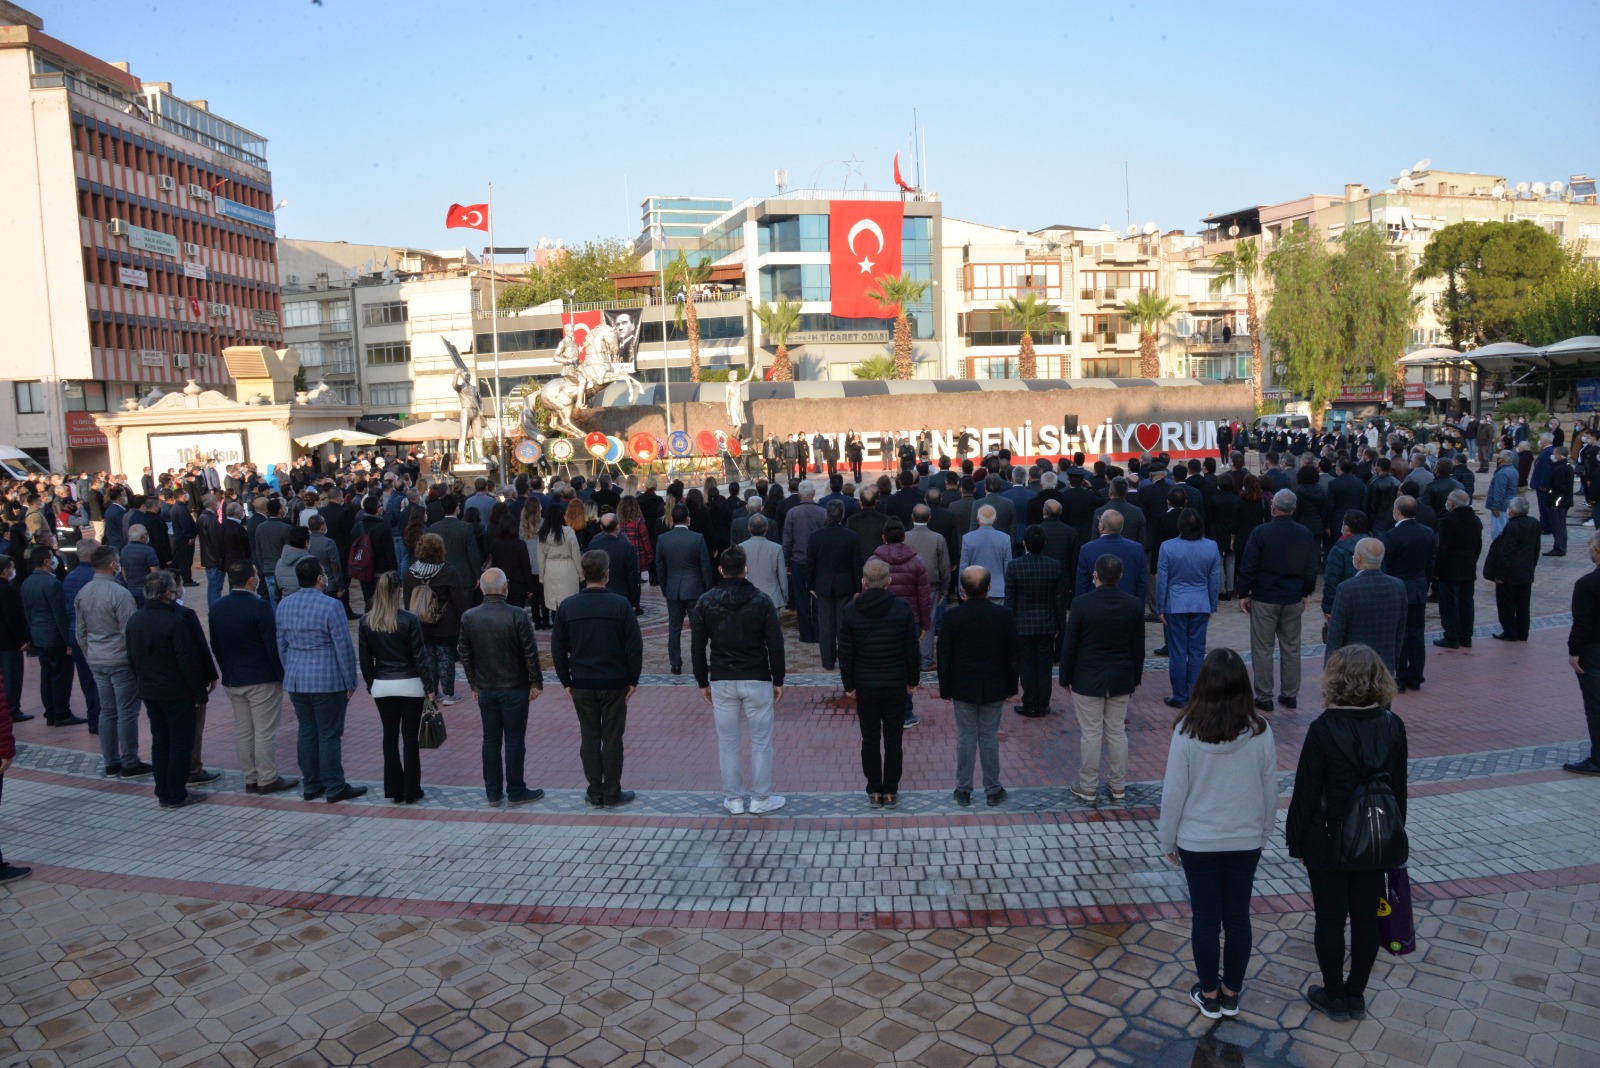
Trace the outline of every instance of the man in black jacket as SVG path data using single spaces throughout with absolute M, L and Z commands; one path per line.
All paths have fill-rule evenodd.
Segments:
M 1005 700 L 1017 694 L 1019 672 L 1018 645 L 1012 612 L 987 600 L 990 578 L 985 568 L 973 565 L 959 576 L 964 599 L 946 613 L 936 641 L 940 698 L 952 700 L 957 731 L 956 782 L 953 798 L 959 805 L 971 804 L 975 751 L 981 763 L 984 788 L 989 806 L 998 805 L 1007 794 L 1000 780 L 998 732 Z
M 902 736 L 906 718 L 907 695 L 914 691 L 920 680 L 920 635 L 911 606 L 890 592 L 891 567 L 885 560 L 874 557 L 863 565 L 863 594 L 846 604 L 840 619 L 838 650 L 842 685 L 846 695 L 855 694 L 862 737 L 861 760 L 872 807 L 895 806 L 902 767 Z
M 482 763 L 488 804 L 498 807 L 503 793 L 508 804 L 514 806 L 541 799 L 545 791 L 527 788 L 524 777 L 528 705 L 542 694 L 543 673 L 530 614 L 506 602 L 507 578 L 499 568 L 488 568 L 478 582 L 484 601 L 461 616 L 457 651 L 469 685 L 478 703 L 482 722 Z
M 1553 548 L 1543 555 L 1555 557 L 1565 556 L 1568 542 L 1566 518 L 1574 499 L 1575 472 L 1568 459 L 1567 449 L 1559 447 L 1554 449 L 1546 488 L 1549 502 L 1549 515 L 1553 538 Z
M 1080 766 L 1077 783 L 1070 789 L 1075 797 L 1090 804 L 1096 802 L 1103 738 L 1108 762 L 1108 784 L 1112 801 L 1120 804 L 1124 797 L 1127 762 L 1126 716 L 1129 700 L 1142 676 L 1145 647 L 1143 606 L 1139 599 L 1118 589 L 1124 565 L 1119 557 L 1107 554 L 1095 560 L 1093 590 L 1076 598 L 1065 625 L 1060 656 L 1060 681 L 1073 702 L 1080 729 Z
M 1328 508 L 1328 525 L 1337 531 L 1348 511 L 1355 510 L 1365 513 L 1366 503 L 1366 487 L 1356 475 L 1356 463 L 1348 457 L 1339 461 L 1339 475 L 1327 485 Z
M 860 492 L 860 509 L 845 521 L 846 527 L 858 537 L 861 547 L 863 561 L 871 556 L 883 542 L 883 531 L 889 517 L 878 509 L 879 497 L 877 488 L 869 487 Z
M 608 512 L 599 518 L 600 532 L 590 544 L 589 549 L 605 552 L 609 559 L 608 574 L 608 588 L 628 601 L 631 608 L 638 608 L 641 582 L 637 553 L 629 541 L 618 533 L 618 520 L 616 515 Z
M 1475 613 L 1475 586 L 1478 559 L 1482 551 L 1483 523 L 1471 506 L 1471 500 L 1465 490 L 1458 489 L 1448 494 L 1446 511 L 1439 521 L 1435 573 L 1439 595 L 1439 609 L 1444 635 L 1432 643 L 1442 648 L 1471 648 Z
M 1278 702 L 1285 708 L 1295 709 L 1301 680 L 1301 629 L 1304 603 L 1315 588 L 1319 559 L 1312 533 L 1293 519 L 1297 501 L 1291 490 L 1280 490 L 1272 496 L 1272 519 L 1251 532 L 1241 555 L 1236 584 L 1241 611 L 1250 616 L 1252 664 L 1256 705 L 1259 711 L 1270 712 L 1273 707 L 1274 644 L 1282 661 Z
M 1387 457 L 1379 457 L 1375 462 L 1374 475 L 1368 487 L 1365 509 L 1369 520 L 1369 530 L 1375 534 L 1386 532 L 1393 524 L 1393 503 L 1400 493 L 1400 483 L 1391 472 L 1391 460 Z
M 1436 553 L 1436 539 L 1432 531 L 1417 519 L 1418 503 L 1415 497 L 1404 495 L 1396 499 L 1394 507 L 1395 524 L 1382 538 L 1386 547 L 1382 570 L 1405 583 L 1407 598 L 1407 615 L 1403 641 L 1398 651 L 1396 677 L 1398 691 L 1403 693 L 1408 689 L 1420 689 L 1424 681 L 1426 646 L 1424 639 L 1425 616 L 1430 577 L 1433 573 Z
M 864 563 L 870 553 L 863 553 L 861 537 L 844 526 L 844 507 L 839 501 L 831 501 L 826 508 L 826 525 L 811 534 L 806 549 L 810 588 L 819 636 L 821 664 L 826 671 L 835 668 L 840 620 L 845 607 L 856 592 Z M 808 595 L 807 591 L 797 591 L 795 597 Z
M 1564 764 L 1564 769 L 1573 773 L 1600 775 L 1600 532 L 1593 532 L 1588 543 L 1588 555 L 1595 568 L 1575 582 L 1571 598 L 1572 623 L 1568 640 L 1569 663 L 1576 674 L 1583 701 L 1590 742 L 1590 755 L 1585 759 Z
M 719 560 L 722 584 L 698 597 L 690 613 L 692 667 L 703 698 L 713 708 L 725 809 L 732 815 L 761 814 L 781 809 L 787 799 L 772 790 L 774 708 L 782 696 L 785 668 L 783 636 L 774 604 L 744 577 L 747 559 L 741 546 L 729 546 Z M 742 736 L 745 723 L 749 723 L 751 776 L 748 803 L 742 769 Z
M 638 621 L 626 599 L 610 591 L 608 571 L 610 559 L 603 551 L 590 550 L 579 560 L 585 588 L 559 605 L 551 637 L 551 653 L 558 679 L 572 699 L 581 730 L 580 756 L 588 785 L 587 796 L 590 806 L 623 805 L 634 800 L 634 792 L 621 790 L 627 703 L 636 689 L 642 669 L 642 640 Z
M 218 674 L 192 610 L 176 604 L 181 587 L 169 571 L 153 571 L 144 582 L 145 605 L 130 618 L 125 633 L 128 660 L 150 720 L 154 791 L 162 808 L 179 808 L 206 800 L 206 793 L 186 790 L 191 770 L 197 706 L 215 686 Z
M 1537 520 L 1529 516 L 1526 498 L 1519 495 L 1511 498 L 1505 508 L 1510 518 L 1499 536 L 1492 539 L 1484 564 L 1484 577 L 1495 584 L 1496 605 L 1501 631 L 1492 636 L 1498 640 L 1527 641 L 1529 632 L 1531 589 L 1538 564 L 1541 533 Z
M 1015 619 L 1021 675 L 1021 702 L 1013 711 L 1031 719 L 1050 714 L 1052 656 L 1068 603 L 1067 594 L 1072 580 L 1057 561 L 1044 554 L 1045 537 L 1042 525 L 1026 527 L 1023 539 L 1024 553 L 1007 564 L 1005 579 L 1005 606 Z

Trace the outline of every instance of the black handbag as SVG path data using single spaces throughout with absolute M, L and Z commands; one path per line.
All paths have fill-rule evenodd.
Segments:
M 432 696 L 425 699 L 424 709 L 420 721 L 418 743 L 420 749 L 437 749 L 447 740 L 447 730 L 442 711 Z

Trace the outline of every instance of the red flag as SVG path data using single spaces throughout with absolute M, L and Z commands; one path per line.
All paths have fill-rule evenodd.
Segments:
M 903 212 L 903 202 L 853 201 L 831 201 L 829 226 L 831 306 L 833 315 L 844 318 L 893 318 L 900 312 L 897 306 L 883 307 L 866 296 L 880 278 L 897 276 L 901 273 Z
M 192 312 L 197 317 L 201 317 L 201 303 L 198 297 L 190 296 L 188 299 Z
M 581 360 L 586 362 L 590 356 L 587 348 L 589 331 L 601 325 L 604 317 L 602 311 L 593 310 L 584 312 L 570 312 L 563 315 L 563 323 L 574 326 L 574 342 L 578 346 Z
M 916 192 L 915 188 L 904 180 L 901 174 L 899 166 L 899 157 L 897 152 L 894 157 L 893 172 L 893 177 L 896 184 L 905 192 Z
M 488 204 L 470 205 L 452 204 L 447 211 L 446 228 L 471 228 L 485 231 L 489 230 L 488 219 Z

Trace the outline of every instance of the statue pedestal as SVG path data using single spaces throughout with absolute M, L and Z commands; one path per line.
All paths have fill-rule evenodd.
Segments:
M 453 477 L 466 481 L 470 484 L 471 480 L 479 476 L 489 477 L 489 466 L 482 462 L 464 462 L 452 465 L 451 472 Z

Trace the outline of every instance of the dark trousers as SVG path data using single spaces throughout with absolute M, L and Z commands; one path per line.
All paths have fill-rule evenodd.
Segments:
M 176 804 L 186 800 L 194 731 L 194 701 L 167 702 L 146 700 L 145 704 L 151 727 L 151 762 L 153 766 L 154 790 L 157 800 L 164 804 Z
M 1188 884 L 1193 912 L 1191 942 L 1197 977 L 1204 993 L 1218 990 L 1220 960 L 1220 982 L 1235 994 L 1241 989 L 1252 948 L 1250 908 L 1254 876 L 1262 850 L 1205 852 L 1179 849 L 1180 857 Z
M 1584 707 L 1591 747 L 1588 759 L 1600 763 L 1600 645 L 1586 647 L 1579 655 L 1579 665 L 1584 673 L 1577 676 Z
M 40 672 L 40 697 L 47 723 L 71 717 L 70 699 L 73 675 L 73 662 L 70 650 L 63 648 L 54 650 L 37 650 Z
M 22 714 L 21 704 L 25 667 L 25 654 L 20 649 L 0 651 L 0 674 L 3 678 L 5 696 L 9 712 L 14 717 Z
M 1398 651 L 1396 676 L 1399 683 L 1410 686 L 1420 686 L 1425 680 L 1425 625 L 1426 603 L 1408 603 L 1404 634 Z
M 819 596 L 812 598 L 807 595 L 816 615 L 815 625 L 821 664 L 825 670 L 834 670 L 836 666 L 838 637 L 843 610 L 851 601 L 851 597 Z
M 1568 507 L 1552 507 L 1550 511 L 1551 531 L 1553 538 L 1552 551 L 1565 554 L 1568 547 L 1567 517 Z
M 790 588 L 797 615 L 797 626 L 798 638 L 801 642 L 810 643 L 819 642 L 816 613 L 816 601 L 809 592 L 812 570 L 807 562 L 796 560 L 791 563 Z
M 346 692 L 341 690 L 324 692 L 290 692 L 289 697 L 297 719 L 297 760 L 302 776 L 303 794 L 315 794 L 320 791 L 333 794 L 343 790 L 348 784 L 342 767 L 342 737 L 348 704 Z
M 1497 583 L 1495 588 L 1497 612 L 1502 633 L 1510 640 L 1527 641 L 1529 632 L 1530 616 L 1531 584 L 1519 584 Z
M 867 793 L 897 794 L 902 770 L 902 741 L 906 695 L 903 691 L 857 692 L 857 711 L 862 735 L 861 758 Z
M 1048 712 L 1050 704 L 1052 680 L 1052 654 L 1054 647 L 1054 635 L 1024 635 L 1018 637 L 1018 645 L 1020 665 L 1020 694 L 1021 706 L 1025 711 L 1043 713 Z
M 100 704 L 98 690 L 92 671 L 88 664 L 80 647 L 74 641 L 70 647 L 73 665 L 77 676 L 79 687 L 85 699 L 85 715 L 90 729 L 97 732 L 100 715 Z
M 384 765 L 384 794 L 390 800 L 407 803 L 421 799 L 419 737 L 420 720 L 424 703 L 424 698 L 394 696 L 377 698 L 376 703 L 382 726 L 382 749 Z
M 1326 993 L 1334 999 L 1364 995 L 1368 978 L 1379 949 L 1380 939 L 1377 912 L 1384 885 L 1384 871 L 1333 872 L 1307 869 L 1315 911 L 1314 946 Z M 1347 918 L 1350 926 L 1350 966 L 1348 976 L 1343 971 L 1345 959 L 1345 926 Z
M 1472 638 L 1475 621 L 1474 581 L 1469 580 L 1465 582 L 1440 582 L 1439 587 L 1439 607 L 1446 643 L 1469 644 Z
M 1543 535 L 1553 533 L 1552 518 L 1551 497 L 1549 489 L 1539 489 L 1535 491 L 1538 510 L 1538 518 Z
M 621 794 L 620 778 L 624 762 L 623 737 L 626 726 L 627 707 L 625 690 L 605 690 L 583 689 L 573 687 L 571 694 L 580 729 L 580 758 L 588 785 L 587 794 L 589 801 L 594 804 L 615 803 Z
M 193 537 L 174 538 L 173 547 L 173 558 L 171 568 L 181 581 L 186 583 L 192 581 L 191 577 L 195 546 Z
M 668 646 L 669 666 L 675 670 L 680 670 L 683 665 L 681 649 L 681 633 L 688 613 L 696 602 L 689 600 L 668 600 Z
M 526 689 L 511 690 L 480 690 L 477 695 L 483 729 L 482 762 L 486 794 L 490 801 L 498 801 L 503 794 L 514 797 L 527 792 L 524 774 L 529 697 Z

